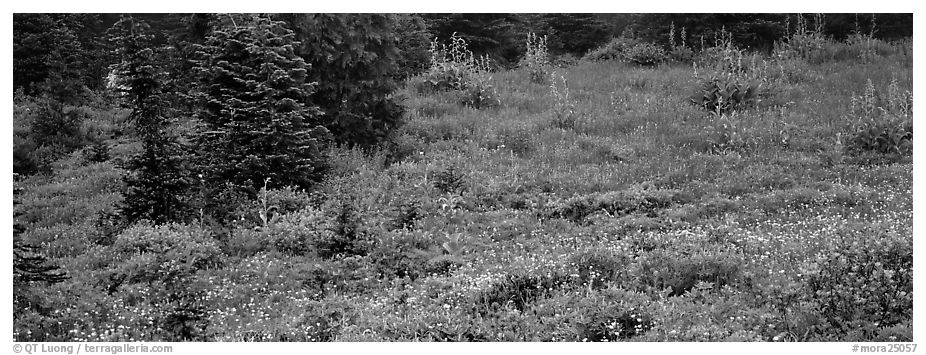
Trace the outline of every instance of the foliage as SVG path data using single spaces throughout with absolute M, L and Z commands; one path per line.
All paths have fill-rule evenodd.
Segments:
M 589 51 L 607 42 L 610 34 L 609 23 L 599 18 L 594 14 L 568 13 L 551 13 L 539 15 L 539 23 L 534 25 L 538 33 L 548 37 L 548 45 L 551 52 L 558 54 L 568 54 L 578 57 L 585 55 Z
M 216 29 L 201 48 L 197 68 L 202 82 L 195 96 L 203 106 L 197 116 L 203 127 L 194 135 L 197 165 L 207 184 L 214 188 L 227 182 L 256 191 L 267 177 L 278 186 L 309 187 L 318 177 L 323 165 L 318 138 L 326 133 L 318 107 L 308 104 L 315 85 L 308 81 L 310 68 L 296 52 L 295 33 L 283 27 L 283 23 L 263 17 L 255 17 L 239 26 Z
M 373 244 L 373 239 L 363 221 L 363 217 L 357 209 L 354 202 L 350 200 L 344 200 L 332 206 L 332 209 L 327 211 L 331 220 L 317 232 L 312 242 L 319 257 L 326 258 L 340 258 L 357 255 L 366 255 Z
M 912 271 L 913 257 L 910 247 L 912 241 L 908 237 L 870 230 L 862 234 L 875 233 L 869 238 L 860 238 L 856 235 L 850 235 L 840 238 L 834 248 L 821 252 L 814 261 L 808 281 L 810 291 L 821 307 L 821 313 L 836 330 L 842 333 L 856 331 L 860 328 L 883 327 L 890 327 L 904 322 L 905 315 L 912 312 L 913 301 L 912 290 Z
M 189 185 L 184 176 L 181 147 L 166 131 L 169 125 L 162 106 L 161 81 L 158 65 L 154 58 L 148 24 L 130 17 L 124 17 L 110 29 L 110 39 L 117 47 L 116 54 L 123 61 L 114 67 L 113 73 L 123 78 L 123 94 L 129 101 L 133 111 L 128 118 L 134 123 L 143 143 L 142 152 L 130 158 L 125 167 L 129 172 L 125 179 L 127 189 L 124 202 L 119 212 L 128 224 L 144 219 L 159 223 L 181 220 L 186 214 L 186 205 L 179 199 Z
M 635 45 L 625 52 L 624 54 L 628 60 L 639 65 L 650 66 L 654 66 L 666 60 L 666 54 L 664 50 L 657 45 L 649 43 L 640 43 Z
M 198 271 L 221 265 L 221 252 L 217 244 L 207 232 L 194 227 L 172 224 L 157 226 L 142 223 L 128 229 L 118 236 L 110 249 L 112 263 L 106 272 L 109 283 L 107 287 L 109 293 L 122 292 L 130 299 L 137 298 L 139 302 L 158 306 L 164 312 L 154 325 L 163 332 L 163 337 L 174 340 L 202 340 L 207 322 L 207 305 L 202 301 L 205 291 L 195 278 Z M 135 295 L 139 286 L 146 284 L 155 289 L 149 296 Z
M 398 80 L 405 80 L 420 74 L 428 69 L 430 62 L 429 44 L 432 38 L 431 34 L 427 27 L 425 21 L 421 15 L 413 14 L 396 14 L 396 26 L 395 30 L 398 35 L 397 47 L 400 53 L 397 59 L 397 69 L 394 77 Z
M 279 16 L 293 32 L 293 54 L 305 60 L 307 71 L 303 83 L 314 83 L 314 88 L 306 92 L 310 102 L 321 109 L 321 115 L 312 119 L 313 124 L 318 124 L 328 129 L 338 143 L 369 147 L 381 142 L 395 129 L 400 126 L 404 109 L 399 98 L 395 94 L 397 83 L 394 75 L 401 65 L 400 60 L 408 60 L 397 46 L 400 39 L 396 16 L 388 14 L 296 14 Z M 414 33 L 402 33 L 402 35 L 414 35 Z
M 686 30 L 685 45 L 697 48 L 697 34 L 717 34 L 722 23 L 735 35 L 704 50 L 693 66 L 664 64 L 652 69 L 627 63 L 582 61 L 556 70 L 554 87 L 530 84 L 528 70 L 492 71 L 490 82 L 503 105 L 488 111 L 459 106 L 461 89 L 415 91 L 414 82 L 395 93 L 406 98 L 408 125 L 393 134 L 392 147 L 329 146 L 323 153 L 329 165 L 324 180 L 303 189 L 261 176 L 257 186 L 242 188 L 205 175 L 181 200 L 191 205 L 193 221 L 120 225 L 114 215 L 125 191 L 125 161 L 144 150 L 145 129 L 137 128 L 141 112 L 115 108 L 117 97 L 101 95 L 83 106 L 62 103 L 62 112 L 78 112 L 80 136 L 100 146 L 98 158 L 92 145 L 48 161 L 45 173 L 13 177 L 22 192 L 14 196 L 14 242 L 32 245 L 44 268 L 56 265 L 70 277 L 55 283 L 36 282 L 14 290 L 14 341 L 669 341 L 908 341 L 912 339 L 913 167 L 909 155 L 845 149 L 862 121 L 912 122 L 912 42 L 882 44 L 859 37 L 841 44 L 827 23 L 823 62 L 769 56 L 761 48 L 732 46 L 763 41 L 777 27 L 762 22 L 779 15 L 668 14 L 651 17 L 660 21 L 639 26 L 641 41 L 672 49 L 672 23 Z M 254 16 L 237 14 L 197 15 L 139 14 L 152 28 L 153 63 L 172 62 L 152 71 L 164 96 L 157 111 L 171 134 L 199 129 L 184 111 L 204 103 L 176 101 L 187 68 L 232 68 L 185 62 L 196 48 L 235 46 L 205 41 L 211 33 L 256 28 Z M 759 95 L 757 109 L 707 113 L 689 102 L 690 89 L 713 77 L 736 83 L 758 83 L 775 96 Z M 546 15 L 509 15 L 512 45 L 521 56 L 528 31 L 548 36 L 548 51 L 556 53 L 555 38 L 578 27 L 545 25 Z M 20 154 L 27 151 L 42 101 L 20 90 L 14 96 L 14 140 Z M 254 51 L 278 64 L 290 57 L 277 36 L 265 33 L 267 42 L 247 41 Z M 250 97 L 237 90 L 261 72 L 255 67 L 238 81 L 213 81 L 217 92 L 225 91 L 232 102 Z M 591 15 L 608 23 L 613 35 L 638 15 Z M 342 46 L 327 40 L 352 31 L 343 27 L 306 46 Z M 309 111 L 317 104 L 309 90 L 291 97 Z M 242 58 L 252 54 L 241 45 L 226 52 Z M 325 77 L 353 76 L 328 66 Z M 103 30 L 120 16 L 101 15 Z M 74 32 L 80 38 L 102 29 Z M 252 38 L 246 30 L 235 40 Z
M 450 45 L 439 44 L 436 39 L 432 41 L 430 49 L 431 57 L 430 69 L 414 81 L 418 92 L 429 92 L 453 90 L 458 92 L 460 103 L 477 109 L 485 107 L 492 107 L 500 105 L 497 91 L 490 82 L 492 78 L 488 66 L 487 57 L 475 57 L 472 52 L 468 50 L 466 41 L 461 37 L 455 35 L 450 38 Z
M 859 96 L 852 96 L 852 114 L 857 117 L 845 147 L 848 153 L 856 155 L 869 152 L 907 156 L 912 154 L 913 125 L 912 118 L 912 92 L 901 90 L 897 78 L 893 78 L 886 90 L 880 92 L 876 90 L 871 80 L 868 80 L 864 93 Z
M 639 44 L 638 40 L 628 37 L 622 36 L 614 38 L 610 41 L 585 55 L 583 59 L 592 61 L 625 60 L 626 54 L 632 48 Z
M 686 28 L 686 35 L 684 39 L 694 46 L 699 38 L 712 38 L 722 27 L 733 33 L 740 44 L 752 47 L 760 47 L 768 45 L 778 37 L 773 28 L 781 26 L 779 14 L 730 14 L 726 13 L 708 14 L 657 14 L 635 14 L 630 25 L 627 30 L 632 32 L 641 40 L 670 45 L 672 40 L 666 38 L 666 34 L 677 28 Z
M 22 212 L 14 210 L 20 203 L 18 197 L 22 188 L 14 188 L 13 261 L 13 298 L 15 311 L 14 316 L 14 321 L 18 321 L 28 312 L 48 313 L 46 301 L 34 295 L 31 289 L 42 284 L 51 284 L 63 282 L 68 278 L 65 272 L 55 265 L 50 264 L 47 258 L 41 254 L 40 248 L 25 242 L 21 235 L 26 229 L 15 220 Z
M 14 19 L 13 67 L 14 79 L 14 88 L 21 88 L 29 95 L 48 95 L 51 99 L 67 104 L 75 104 L 82 100 L 86 89 L 83 82 L 81 68 L 89 63 L 85 62 L 85 48 L 77 34 L 83 27 L 83 20 L 79 14 L 15 14 Z
M 466 175 L 453 167 L 448 167 L 450 168 L 434 173 L 433 182 L 434 187 L 443 193 L 450 194 L 461 194 L 466 191 L 467 188 Z
M 48 172 L 53 162 L 64 157 L 88 143 L 88 138 L 84 124 L 87 118 L 86 110 L 76 107 L 67 106 L 51 98 L 39 98 L 33 104 L 27 104 L 22 110 L 14 110 L 14 120 L 28 126 L 20 132 L 14 132 L 14 169 L 16 173 L 27 174 L 39 172 Z
M 558 80 L 562 83 L 561 87 L 557 82 L 555 73 L 551 73 L 550 94 L 552 98 L 553 108 L 552 126 L 563 129 L 570 129 L 575 128 L 579 114 L 578 114 L 575 101 L 570 98 L 570 91 L 564 76 L 560 75 Z
M 427 14 L 423 15 L 430 31 L 434 37 L 443 38 L 459 37 L 469 44 L 469 48 L 479 56 L 484 56 L 502 64 L 515 63 L 523 51 L 518 45 L 524 34 L 519 33 L 518 26 L 521 22 L 520 17 L 516 14 L 488 13 L 458 13 L 454 14 Z
M 541 37 L 533 33 L 528 33 L 526 45 L 527 51 L 519 66 L 526 67 L 529 73 L 531 82 L 541 84 L 545 83 L 550 73 L 550 58 L 547 49 L 547 40 L 546 36 Z
M 589 216 L 602 210 L 612 216 L 620 216 L 632 213 L 650 213 L 657 209 L 667 207 L 673 204 L 674 192 L 670 190 L 663 190 L 651 189 L 641 186 L 635 186 L 623 191 L 613 191 L 605 193 L 598 193 L 570 198 L 550 206 L 548 213 L 551 217 L 555 217 L 567 219 L 577 223 L 582 222 Z
M 607 289 L 595 293 L 583 299 L 576 305 L 577 311 L 577 316 L 569 321 L 577 332 L 575 341 L 604 342 L 610 342 L 624 340 L 643 334 L 653 327 L 654 323 L 653 317 L 646 308 L 647 298 L 641 294 L 618 289 Z
M 713 113 L 719 114 L 728 113 L 734 110 L 754 106 L 758 100 L 760 87 L 760 82 L 740 81 L 733 77 L 728 76 L 726 77 L 711 77 L 701 82 L 699 90 L 690 98 L 690 102 Z
M 530 304 L 545 296 L 551 291 L 561 287 L 566 281 L 566 276 L 557 274 L 549 275 L 533 275 L 509 274 L 480 293 L 475 298 L 475 309 L 480 312 L 487 312 L 501 308 L 512 307 L 523 312 Z

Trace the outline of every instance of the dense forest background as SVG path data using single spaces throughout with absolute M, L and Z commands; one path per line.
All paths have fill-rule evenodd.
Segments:
M 774 43 L 788 36 L 788 23 L 796 26 L 796 14 L 421 14 L 394 15 L 392 27 L 387 34 L 398 45 L 404 59 L 397 69 L 405 73 L 423 70 L 427 43 L 434 37 L 446 39 L 456 32 L 470 43 L 470 49 L 477 54 L 489 54 L 503 64 L 512 65 L 524 51 L 523 37 L 529 32 L 550 36 L 547 44 L 553 54 L 569 54 L 578 57 L 616 37 L 628 32 L 643 40 L 665 44 L 670 26 L 687 29 L 687 43 L 698 43 L 702 37 L 710 41 L 723 29 L 732 33 L 735 43 L 742 47 L 770 49 Z M 14 19 L 14 88 L 22 88 L 26 94 L 38 94 L 42 84 L 53 73 L 68 71 L 91 91 L 103 88 L 105 75 L 115 61 L 113 44 L 106 40 L 106 33 L 124 14 L 15 14 Z M 822 33 L 840 41 L 855 31 L 870 32 L 878 39 L 891 40 L 912 36 L 913 14 L 827 14 L 822 24 Z M 224 16 L 209 14 L 135 14 L 131 16 L 149 24 L 155 46 L 202 43 L 213 28 L 222 22 Z M 294 29 L 294 16 L 280 15 L 278 19 L 284 21 L 289 28 Z M 189 60 L 193 52 L 176 54 L 178 59 Z M 173 72 L 179 78 L 189 73 Z

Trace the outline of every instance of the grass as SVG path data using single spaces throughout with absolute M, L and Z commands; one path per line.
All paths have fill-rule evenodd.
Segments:
M 225 236 L 212 232 L 222 249 L 221 263 L 189 272 L 184 289 L 202 301 L 191 306 L 165 295 L 166 280 L 123 284 L 105 292 L 109 280 L 133 265 L 103 257 L 114 250 L 66 232 L 71 225 L 92 230 L 96 214 L 115 205 L 119 171 L 108 163 L 60 166 L 54 175 L 23 181 L 26 239 L 47 246 L 51 257 L 72 275 L 72 280 L 43 290 L 56 311 L 35 318 L 62 323 L 42 329 L 40 320 L 17 323 L 14 338 L 81 341 L 187 339 L 217 341 L 909 341 L 912 337 L 912 286 L 907 277 L 912 256 L 912 162 L 901 160 L 890 164 L 860 165 L 827 159 L 837 133 L 844 132 L 850 113 L 849 98 L 864 91 L 867 80 L 882 88 L 895 76 L 903 89 L 912 88 L 912 69 L 896 57 L 881 57 L 872 62 L 801 63 L 797 82 L 778 82 L 771 102 L 734 114 L 734 129 L 687 101 L 698 84 L 689 66 L 639 67 L 628 63 L 586 62 L 555 70 L 568 84 L 575 123 L 566 128 L 554 123 L 556 102 L 548 85 L 532 83 L 527 69 L 492 74 L 501 105 L 478 110 L 460 105 L 451 93 L 421 94 L 406 88 L 407 124 L 395 135 L 393 150 L 369 153 L 342 148 L 329 151 L 333 165 L 330 176 L 314 192 L 328 201 L 287 212 L 277 226 L 263 229 L 245 225 Z M 355 252 L 321 257 L 316 242 L 323 230 L 345 230 L 330 219 L 347 202 L 358 217 L 339 241 L 353 244 Z M 738 134 L 742 141 L 720 142 L 723 128 Z M 288 200 L 312 200 L 308 192 L 287 191 Z M 142 269 L 150 256 L 141 253 L 132 258 Z M 437 182 L 455 173 L 453 190 Z M 892 301 L 874 297 L 879 293 L 897 296 Z M 177 315 L 193 315 L 177 325 Z M 874 313 L 852 313 L 852 306 Z

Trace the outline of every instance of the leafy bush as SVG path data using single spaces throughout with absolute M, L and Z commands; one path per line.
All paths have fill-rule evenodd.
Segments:
M 668 60 L 677 63 L 690 63 L 695 59 L 695 54 L 693 50 L 687 46 L 687 32 L 685 27 L 682 27 L 679 37 L 679 42 L 676 41 L 674 21 L 670 25 L 669 39 L 670 47 L 668 54 Z
M 114 265 L 112 279 L 118 281 L 115 286 L 124 283 L 128 284 L 158 280 L 163 281 L 181 280 L 192 275 L 198 270 L 220 265 L 222 255 L 217 243 L 208 232 L 190 226 L 171 224 L 157 226 L 141 223 L 126 230 L 117 237 L 111 248 Z
M 727 113 L 733 110 L 748 107 L 755 105 L 759 97 L 760 83 L 756 81 L 743 81 L 731 76 L 721 76 L 719 77 L 711 77 L 702 81 L 696 93 L 690 98 L 690 102 L 709 111 L 719 114 Z
M 219 266 L 223 263 L 218 245 L 209 233 L 195 227 L 173 224 L 154 226 L 143 223 L 122 232 L 109 249 L 110 266 L 106 271 L 108 292 L 124 299 L 153 308 L 157 314 L 152 324 L 165 340 L 202 340 L 208 323 L 208 305 L 202 301 L 207 289 L 196 278 L 199 271 Z
M 687 47 L 676 47 L 669 51 L 667 56 L 670 61 L 677 63 L 684 63 L 689 64 L 693 62 L 695 57 L 695 52 L 691 49 Z
M 370 251 L 369 256 L 380 276 L 387 279 L 398 278 L 406 278 L 413 280 L 431 274 L 442 274 L 444 270 L 439 270 L 431 265 L 437 265 L 439 261 L 432 263 L 431 259 L 436 259 L 435 254 L 439 254 L 435 252 L 436 246 L 433 239 L 426 233 L 400 230 L 388 233 L 382 236 L 375 247 Z
M 621 61 L 626 59 L 626 53 L 640 42 L 632 38 L 622 36 L 620 37 L 616 37 L 606 44 L 590 52 L 583 57 L 583 60 L 596 61 L 611 61 L 609 60 Z
M 813 28 L 810 27 L 810 22 L 801 15 L 797 16 L 797 20 L 795 32 L 787 37 L 785 41 L 776 42 L 774 51 L 775 57 L 782 58 L 798 58 L 813 64 L 819 64 L 831 59 L 831 52 L 827 49 L 833 44 L 831 40 L 826 37 L 823 32 L 824 23 L 822 18 L 822 14 L 817 14 L 813 20 Z
M 641 335 L 653 327 L 654 321 L 649 305 L 649 300 L 645 295 L 638 293 L 621 289 L 606 289 L 594 293 L 580 300 L 576 306 L 576 317 L 568 320 L 576 332 L 574 341 L 609 342 L 629 339 Z
M 885 327 L 895 326 L 908 320 L 913 308 L 912 268 L 913 264 L 912 240 L 910 235 L 899 235 L 870 228 L 859 230 L 850 230 L 847 235 L 841 237 L 834 246 L 818 255 L 807 278 L 807 283 L 814 297 L 819 303 L 823 315 L 834 328 L 841 332 L 856 331 L 860 328 Z
M 626 190 L 592 194 L 574 197 L 550 206 L 547 212 L 549 216 L 567 219 L 578 223 L 583 221 L 586 217 L 599 212 L 605 212 L 613 216 L 621 216 L 633 213 L 651 213 L 658 209 L 665 208 L 674 204 L 675 192 L 671 190 L 665 190 L 647 189 L 640 186 L 635 186 Z
M 716 288 L 726 285 L 734 285 L 738 283 L 742 275 L 743 256 L 728 247 L 714 246 L 696 246 L 689 244 L 671 245 L 664 249 L 656 249 L 641 255 L 630 268 L 627 273 L 630 279 L 639 280 L 638 285 L 643 286 L 642 291 L 650 287 L 655 291 L 660 291 L 667 288 L 671 289 L 669 296 L 680 296 L 691 290 L 700 282 L 708 282 Z M 653 246 L 641 245 L 644 250 Z
M 911 155 L 913 151 L 912 141 L 913 137 L 913 127 L 912 120 L 908 119 L 894 119 L 892 120 L 882 120 L 874 122 L 868 122 L 858 126 L 854 135 L 850 137 L 846 146 L 850 153 L 856 154 L 860 154 L 864 152 L 874 152 L 884 154 Z
M 480 313 L 485 313 L 508 307 L 512 307 L 520 311 L 524 311 L 528 305 L 547 295 L 566 284 L 568 278 L 564 275 L 554 273 L 549 275 L 536 275 L 514 274 L 506 275 L 504 279 L 494 283 L 487 289 L 476 295 L 474 307 Z
M 85 147 L 81 150 L 81 154 L 84 161 L 88 164 L 97 163 L 101 163 L 107 161 L 111 158 L 110 153 L 110 146 L 105 141 L 99 140 Z
M 862 62 L 867 63 L 871 62 L 877 58 L 887 56 L 892 54 L 897 50 L 890 44 L 880 39 L 874 38 L 873 33 L 865 34 L 856 32 L 849 36 L 845 41 L 845 45 L 855 58 Z
M 316 342 L 322 342 L 333 341 L 341 332 L 343 328 L 355 323 L 354 319 L 357 317 L 357 310 L 349 302 L 338 300 L 331 301 L 327 300 L 313 301 L 308 304 L 304 313 L 298 316 L 298 321 L 294 327 L 299 330 L 300 337 L 295 339 L 290 339 L 293 341 Z
M 597 290 L 608 286 L 610 282 L 619 282 L 625 271 L 626 267 L 629 263 L 629 259 L 623 255 L 611 255 L 612 253 L 600 251 L 583 251 L 570 256 L 568 264 L 571 268 L 572 276 L 575 277 L 575 281 L 579 287 L 584 288 Z
M 624 53 L 625 57 L 630 61 L 637 64 L 647 66 L 654 66 L 666 60 L 666 54 L 664 49 L 657 45 L 650 43 L 638 43 Z
M 846 151 L 854 156 L 869 152 L 902 156 L 908 156 L 912 154 L 913 125 L 912 118 L 912 92 L 900 90 L 898 80 L 894 77 L 885 92 L 878 92 L 869 79 L 865 91 L 861 96 L 852 96 L 852 113 L 857 116 L 856 122 L 845 146 Z
M 431 62 L 429 70 L 414 80 L 416 89 L 420 93 L 446 91 L 451 90 L 459 92 L 459 103 L 476 108 L 491 107 L 500 105 L 499 95 L 490 82 L 491 78 L 487 57 L 476 57 L 467 48 L 467 41 L 455 34 L 451 37 L 449 46 L 444 44 L 439 44 L 436 40 L 432 41 L 430 49 L 431 55 Z

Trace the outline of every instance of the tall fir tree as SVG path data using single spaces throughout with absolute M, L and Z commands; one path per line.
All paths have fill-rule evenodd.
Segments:
M 123 17 L 109 31 L 109 39 L 115 46 L 115 55 L 121 60 L 112 70 L 119 82 L 118 88 L 132 111 L 130 117 L 142 142 L 142 151 L 127 161 L 125 167 L 129 172 L 124 179 L 127 187 L 123 204 L 120 209 L 123 219 L 129 223 L 144 219 L 159 223 L 181 220 L 185 214 L 186 209 L 181 197 L 189 185 L 184 176 L 182 148 L 168 130 L 170 122 L 162 108 L 161 73 L 155 51 L 152 47 L 150 28 L 144 21 L 130 17 Z
M 311 103 L 320 107 L 324 113 L 320 120 L 321 124 L 330 130 L 339 143 L 350 145 L 371 146 L 383 141 L 396 128 L 401 125 L 404 108 L 398 104 L 394 94 L 398 85 L 393 76 L 399 71 L 398 63 L 401 53 L 398 45 L 397 16 L 389 14 L 282 14 L 277 16 L 293 30 L 301 44 L 296 47 L 296 54 L 305 59 L 312 69 L 307 80 L 319 83 L 310 98 Z
M 196 163 L 204 183 L 214 190 L 229 183 L 254 194 L 269 177 L 271 186 L 295 186 L 307 188 L 319 177 L 323 164 L 317 137 L 323 135 L 328 131 L 317 124 L 322 112 L 308 101 L 316 86 L 306 81 L 310 66 L 294 52 L 299 43 L 295 41 L 293 32 L 283 27 L 282 23 L 265 17 L 239 18 L 220 24 L 200 47 L 196 68 L 200 79 L 200 84 L 195 96 L 201 108 L 197 116 L 203 126 L 192 139 L 196 147 Z

